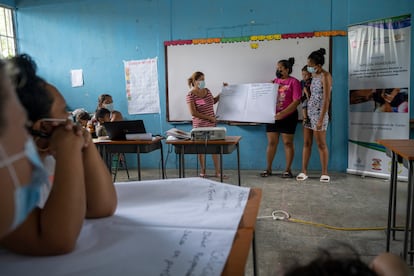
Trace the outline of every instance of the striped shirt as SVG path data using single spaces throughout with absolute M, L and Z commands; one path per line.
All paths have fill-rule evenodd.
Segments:
M 200 97 L 192 93 L 191 91 L 187 94 L 186 99 L 187 104 L 193 103 L 197 112 L 208 116 L 214 117 L 215 115 L 213 105 L 214 107 L 214 98 L 211 92 L 207 89 L 207 93 L 204 97 Z M 193 116 L 192 119 L 193 128 L 202 127 L 212 127 L 216 126 L 216 123 L 203 119 L 196 117 Z

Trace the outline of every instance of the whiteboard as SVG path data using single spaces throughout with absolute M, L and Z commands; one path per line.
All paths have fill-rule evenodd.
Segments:
M 271 82 L 275 77 L 275 70 L 277 61 L 291 57 L 295 58 L 292 75 L 300 80 L 302 67 L 307 64 L 307 58 L 311 52 L 324 47 L 326 51 L 324 68 L 329 71 L 330 65 L 330 37 L 312 37 L 310 38 L 294 38 L 277 40 L 224 43 L 202 44 L 172 45 L 166 46 L 166 71 L 167 87 L 166 91 L 167 107 L 167 118 L 168 122 L 181 121 L 191 121 L 191 115 L 186 102 L 186 96 L 190 89 L 186 80 L 196 71 L 202 71 L 205 76 L 206 87 L 210 89 L 214 96 L 220 93 L 224 82 L 230 84 L 256 83 Z M 257 44 L 258 48 L 253 48 L 251 44 Z

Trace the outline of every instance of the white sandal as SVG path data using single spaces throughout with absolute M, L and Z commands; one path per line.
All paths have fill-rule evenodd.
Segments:
M 306 174 L 301 172 L 298 176 L 297 174 L 296 180 L 299 181 L 303 181 L 307 179 L 308 177 Z
M 325 182 L 326 183 L 330 182 L 330 177 L 327 175 L 321 175 L 320 180 L 320 182 Z

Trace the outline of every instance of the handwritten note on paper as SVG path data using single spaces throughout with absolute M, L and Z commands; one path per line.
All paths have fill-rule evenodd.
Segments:
M 219 241 L 227 243 L 227 242 L 223 237 L 227 236 L 229 232 L 222 232 L 215 230 L 204 231 L 199 229 L 191 231 L 185 230 L 183 232 L 183 237 L 185 237 L 185 242 L 178 245 L 172 249 L 170 254 L 167 250 L 167 254 L 164 260 L 164 265 L 160 267 L 160 271 L 158 275 L 220 275 L 226 261 L 229 251 L 219 244 L 218 243 Z M 192 250 L 188 250 L 190 246 Z
M 75 251 L 67 255 L 41 258 L 13 255 L 5 251 L 0 251 L 0 264 L 2 275 L 23 275 L 29 270 L 33 276 L 42 275 L 70 276 L 79 275 L 165 275 L 221 275 L 233 242 L 234 236 L 246 203 L 250 189 L 199 178 L 181 179 L 117 183 L 116 187 L 119 200 L 118 208 L 114 216 L 102 219 L 86 220 L 82 229 Z
M 223 87 L 217 109 L 217 114 L 220 120 L 225 121 L 250 122 L 263 123 L 273 123 L 275 114 L 276 104 L 276 85 L 271 83 L 251 83 L 249 84 L 240 84 L 225 86 Z

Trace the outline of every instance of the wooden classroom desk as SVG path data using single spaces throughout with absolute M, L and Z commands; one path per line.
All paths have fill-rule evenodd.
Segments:
M 112 161 L 112 154 L 117 153 L 137 153 L 138 180 L 141 180 L 141 168 L 140 153 L 148 153 L 159 149 L 160 153 L 162 172 L 162 178 L 165 178 L 164 158 L 163 156 L 162 137 L 155 137 L 151 140 L 104 140 L 94 139 L 93 141 L 105 162 L 109 170 L 111 171 Z
M 223 162 L 222 160 L 223 154 L 228 154 L 232 153 L 237 148 L 237 157 L 238 179 L 238 185 L 241 186 L 240 167 L 240 162 L 239 141 L 241 140 L 241 136 L 226 136 L 225 139 L 221 140 L 166 140 L 166 144 L 172 144 L 175 148 L 175 153 L 179 155 L 179 177 L 185 177 L 184 158 L 185 154 L 220 154 L 220 164 L 221 182 L 223 182 Z
M 376 142 L 385 147 L 388 155 L 392 157 L 392 163 L 390 177 L 390 188 L 388 214 L 387 231 L 386 251 L 390 251 L 390 237 L 391 231 L 395 232 L 396 226 L 396 199 L 397 177 L 397 170 L 398 162 L 403 162 L 408 169 L 408 178 L 406 218 L 404 229 L 403 259 L 407 261 L 408 249 L 408 243 L 410 243 L 410 251 L 413 251 L 414 247 L 414 235 L 413 237 L 414 230 L 409 231 L 411 221 L 411 229 L 414 229 L 414 214 L 413 210 L 414 206 L 412 198 L 413 192 L 413 180 L 414 144 L 414 140 L 404 139 L 383 139 Z M 411 263 L 412 265 L 413 257 L 411 253 Z M 408 238 L 409 232 L 411 232 L 410 239 Z
M 251 246 L 253 241 L 253 261 L 254 275 L 256 275 L 256 261 L 255 250 L 254 235 L 256 220 L 261 202 L 262 190 L 258 188 L 251 188 L 248 201 L 245 208 L 244 213 L 241 219 L 238 230 L 236 234 L 235 239 L 222 274 L 231 276 L 236 275 L 245 275 L 245 267 Z

